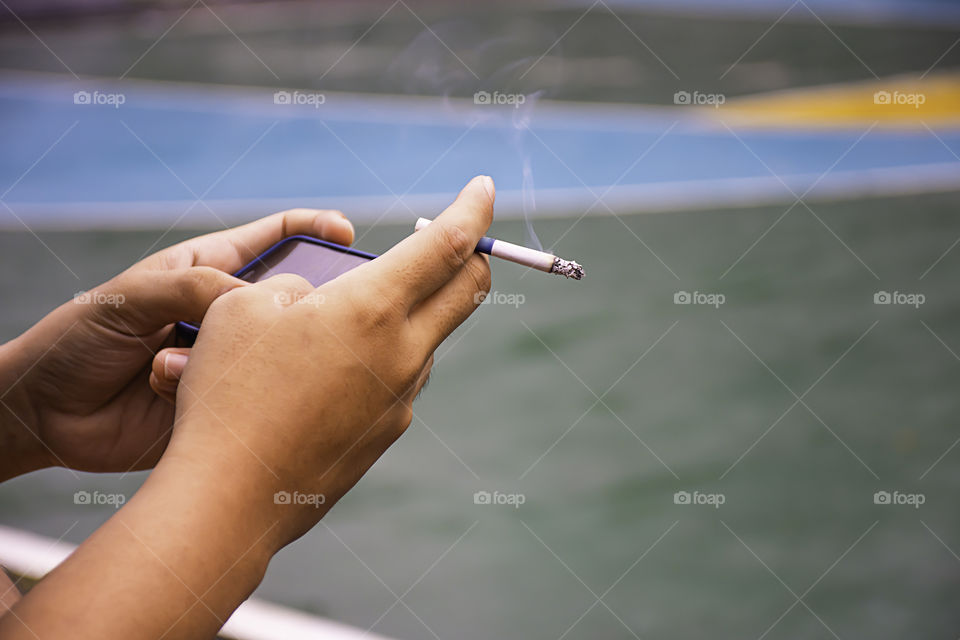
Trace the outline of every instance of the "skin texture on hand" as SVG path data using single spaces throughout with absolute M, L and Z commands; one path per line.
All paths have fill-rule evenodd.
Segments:
M 7 444 L 0 453 L 0 480 L 45 466 L 65 466 L 84 471 L 126 471 L 153 467 L 169 441 L 175 408 L 151 389 L 149 376 L 155 352 L 171 342 L 171 324 L 179 320 L 200 321 L 211 303 L 221 294 L 247 284 L 229 275 L 287 235 L 308 234 L 346 245 L 353 241 L 353 227 L 339 212 L 299 209 L 279 213 L 244 226 L 195 238 L 153 254 L 80 298 L 61 305 L 23 335 L 0 348 L 0 443 Z
M 409 237 L 383 255 L 316 289 L 298 276 L 280 275 L 260 283 L 234 287 L 210 303 L 176 391 L 175 426 L 165 452 L 141 490 L 72 555 L 0 619 L 0 638 L 211 638 L 229 615 L 257 586 L 273 553 L 310 529 L 409 426 L 413 399 L 426 380 L 435 348 L 471 314 L 490 285 L 489 262 L 473 250 L 491 222 L 494 196 L 492 180 L 478 176 L 429 227 Z M 147 359 L 135 380 L 145 382 L 151 362 Z

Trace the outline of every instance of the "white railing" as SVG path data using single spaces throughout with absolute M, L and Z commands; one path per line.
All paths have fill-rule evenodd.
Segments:
M 382 636 L 340 623 L 257 599 L 251 597 L 239 607 L 222 627 L 219 636 L 236 640 L 298 640 L 302 639 L 319 640 L 389 640 Z M 70 555 L 77 546 L 48 538 L 36 534 L 0 525 L 0 564 L 16 574 L 35 579 L 43 577 Z

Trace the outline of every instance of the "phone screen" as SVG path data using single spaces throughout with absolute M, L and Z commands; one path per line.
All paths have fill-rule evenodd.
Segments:
M 302 276 L 314 286 L 319 286 L 360 265 L 377 256 L 320 240 L 293 236 L 282 241 L 261 255 L 250 264 L 233 275 L 250 283 L 261 281 L 275 275 L 290 273 Z M 176 324 L 176 345 L 181 346 L 191 346 L 198 335 L 199 326 L 184 321 Z
M 283 243 L 274 250 L 262 256 L 236 275 L 247 282 L 258 282 L 278 274 L 291 273 L 302 276 L 315 286 L 319 286 L 368 261 L 373 256 L 360 255 L 297 238 L 293 238 Z

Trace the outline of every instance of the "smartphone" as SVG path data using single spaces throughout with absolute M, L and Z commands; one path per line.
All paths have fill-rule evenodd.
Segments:
M 278 274 L 293 274 L 300 275 L 315 286 L 319 286 L 356 267 L 378 256 L 304 235 L 294 235 L 286 238 L 277 243 L 232 275 L 251 283 L 258 282 Z M 199 326 L 186 322 L 179 322 L 176 326 L 177 346 L 193 346 L 199 331 Z

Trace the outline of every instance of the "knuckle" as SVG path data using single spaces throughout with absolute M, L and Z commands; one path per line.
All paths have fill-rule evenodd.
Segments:
M 248 288 L 239 288 L 230 291 L 214 299 L 211 303 L 207 310 L 207 315 L 214 314 L 222 310 L 232 310 L 244 304 L 244 299 L 251 295 Z
M 432 372 L 432 368 L 435 360 L 434 354 L 431 353 L 424 366 L 421 373 L 423 380 L 424 386 L 429 379 Z M 418 383 L 420 380 L 418 377 Z
M 303 292 L 314 289 L 313 285 L 305 278 L 299 275 L 290 273 L 285 273 L 272 276 L 262 282 L 269 285 L 263 288 L 276 291 Z
M 195 266 L 184 269 L 179 273 L 177 285 L 183 290 L 193 295 L 204 289 L 216 280 L 223 273 L 211 267 L 203 266 Z
M 399 412 L 398 419 L 398 428 L 401 435 L 408 427 L 411 423 L 413 418 L 413 413 L 412 406 L 407 403 L 403 403 Z
M 465 231 L 457 225 L 438 225 L 437 240 L 437 250 L 445 265 L 452 271 L 459 269 L 473 252 L 469 237 Z
M 310 211 L 309 209 L 296 207 L 277 212 L 277 213 L 273 215 L 281 216 L 288 216 L 302 214 Z
M 400 437 L 407 429 L 413 420 L 413 414 L 412 405 L 408 402 L 399 402 L 394 408 L 392 412 L 391 428 L 388 435 L 391 441 L 393 441 Z
M 347 218 L 340 210 L 330 209 L 292 208 L 273 214 L 281 220 L 281 236 L 286 237 L 297 232 L 316 233 L 315 225 L 319 222 L 321 225 L 325 219 L 340 218 Z M 314 231 L 307 231 L 313 227 Z
M 405 315 L 403 307 L 389 290 L 375 289 L 370 296 L 359 302 L 359 307 L 366 310 L 364 316 L 372 327 L 379 329 L 393 328 L 397 321 Z
M 215 268 L 207 266 L 193 266 L 181 270 L 173 279 L 174 290 L 170 293 L 179 302 L 190 308 L 204 311 L 208 310 L 209 306 L 232 288 L 225 283 L 228 278 L 227 274 Z
M 191 307 L 200 307 L 209 296 L 208 291 L 213 287 L 218 275 L 223 275 L 212 267 L 197 266 L 177 270 L 171 279 L 166 281 L 172 286 L 169 295 L 176 301 Z
M 401 354 L 400 377 L 398 384 L 399 396 L 407 398 L 416 391 L 418 387 L 429 373 L 433 363 L 433 353 L 425 354 L 421 346 L 412 344 Z
M 285 274 L 279 274 L 275 276 L 281 284 L 300 289 L 305 288 L 313 288 L 313 285 L 304 277 L 300 275 L 291 273 L 287 273 Z
M 401 371 L 400 387 L 402 394 L 405 394 L 412 389 L 419 379 L 422 368 L 414 365 L 416 360 L 413 358 L 408 358 L 406 363 L 402 366 Z
M 470 277 L 474 286 L 474 293 L 478 294 L 481 293 L 485 294 L 489 292 L 492 284 L 492 280 L 491 271 L 488 262 L 478 255 L 475 258 L 471 258 L 464 267 L 467 273 Z

